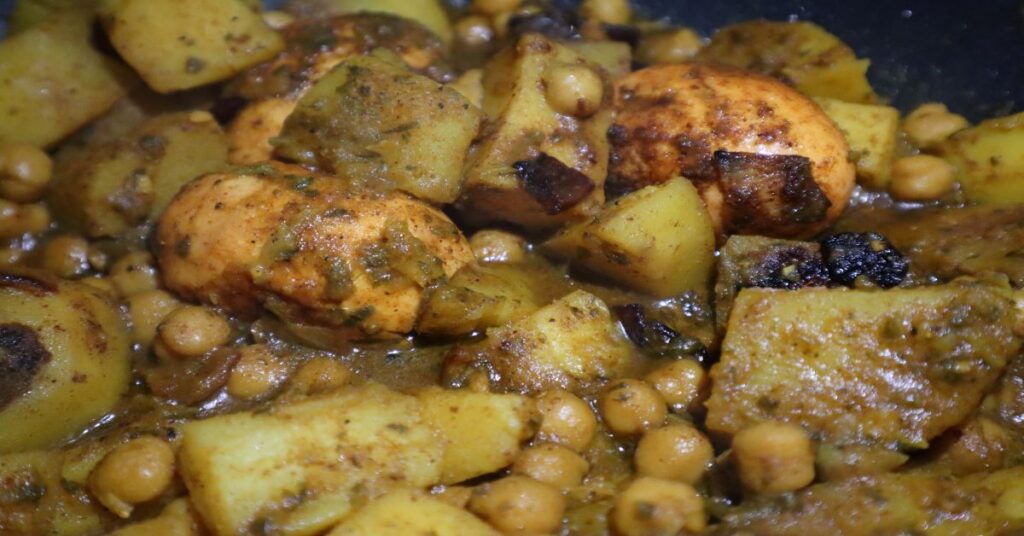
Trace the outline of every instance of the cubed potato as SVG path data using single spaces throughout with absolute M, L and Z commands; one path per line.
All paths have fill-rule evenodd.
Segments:
M 367 56 L 347 59 L 317 82 L 304 96 L 286 121 L 280 136 L 275 142 L 277 155 L 296 162 L 316 166 L 355 183 L 382 190 L 399 189 L 425 200 L 441 203 L 454 201 L 458 197 L 462 181 L 462 166 L 468 149 L 480 126 L 480 114 L 459 92 L 379 57 Z
M 711 432 L 730 435 L 761 421 L 780 420 L 800 424 L 819 439 L 839 445 L 864 444 L 907 450 L 925 448 L 930 440 L 970 416 L 1022 343 L 1015 333 L 1016 313 L 1008 289 L 968 281 L 949 285 L 890 290 L 805 289 L 793 291 L 743 289 L 736 299 L 722 346 L 721 361 L 711 369 L 712 387 L 706 423 Z
M 312 0 L 306 2 L 316 8 L 315 12 L 317 16 L 346 14 L 362 12 L 383 13 L 390 14 L 417 22 L 432 31 L 446 43 L 450 43 L 453 37 L 451 23 L 442 3 L 438 0 Z
M 167 536 L 202 536 L 203 532 L 188 500 L 183 498 L 172 502 L 155 518 L 129 525 L 109 533 L 108 536 L 150 536 L 154 535 Z
M 456 381 L 481 366 L 490 369 L 499 383 L 507 389 L 522 392 L 537 392 L 555 387 L 587 392 L 596 388 L 605 380 L 623 376 L 632 368 L 633 346 L 625 339 L 605 303 L 593 294 L 580 290 L 571 293 L 527 316 L 504 326 L 488 330 L 486 340 L 454 349 L 446 362 L 445 376 Z
M 889 106 L 851 103 L 835 99 L 817 98 L 816 101 L 844 134 L 849 145 L 860 183 L 872 189 L 885 189 L 890 181 L 892 165 L 900 121 L 899 110 Z
M 1024 203 L 1024 112 L 1013 115 L 987 120 L 974 127 L 958 132 L 940 146 L 940 153 L 957 167 L 960 185 L 967 199 L 977 203 L 1006 205 Z
M 537 267 L 521 264 L 468 264 L 445 284 L 434 290 L 424 305 L 415 329 L 420 333 L 454 335 L 463 334 L 498 326 L 525 316 L 549 303 L 558 296 L 551 294 L 563 289 L 561 285 L 552 285 L 551 281 L 556 275 L 553 268 Z
M 180 469 L 194 505 L 214 534 L 225 536 L 246 533 L 255 521 L 272 515 L 288 502 L 299 501 L 298 512 L 321 511 L 331 514 L 307 518 L 298 533 L 316 532 L 334 525 L 347 513 L 351 502 L 364 497 L 374 497 L 399 487 L 423 487 L 439 482 L 444 448 L 437 432 L 423 420 L 417 399 L 374 385 L 355 387 L 289 404 L 279 405 L 269 412 L 257 413 L 241 412 L 186 424 L 179 453 Z
M 66 10 L 0 43 L 0 112 L 4 119 L 0 123 L 0 143 L 21 142 L 44 146 L 51 145 L 105 112 L 123 96 L 132 83 L 131 73 L 114 60 L 103 55 L 90 44 L 90 33 L 92 17 L 88 9 Z
M 756 534 L 760 536 L 774 536 L 808 534 L 841 534 L 845 536 L 870 536 L 905 533 L 908 527 L 927 527 L 921 533 L 931 535 L 990 534 L 1018 534 L 1024 527 L 1024 468 L 1019 467 L 990 473 L 986 472 L 963 478 L 952 478 L 947 475 L 913 472 L 849 479 L 812 486 L 782 501 L 777 496 L 747 500 L 724 517 L 715 534 Z
M 48 197 L 58 221 L 70 228 L 92 237 L 116 235 L 142 223 L 155 221 L 182 187 L 200 175 L 220 170 L 227 165 L 228 142 L 221 129 L 209 114 L 182 112 L 158 116 L 146 121 L 129 135 L 96 148 L 77 159 L 59 164 Z
M 328 535 L 335 536 L 420 535 L 445 536 L 499 536 L 498 532 L 481 520 L 467 511 L 421 492 L 410 490 L 402 490 L 390 493 L 368 504 L 350 516 Z
M 878 100 L 866 77 L 870 61 L 857 59 L 854 51 L 834 35 L 817 25 L 806 21 L 784 22 L 753 20 L 727 26 L 719 30 L 698 55 L 698 59 L 749 69 L 787 80 L 800 90 L 809 95 L 860 103 L 872 103 Z
M 589 63 L 602 67 L 608 74 L 611 80 L 614 81 L 628 74 L 632 68 L 632 50 L 627 43 L 611 41 L 571 41 L 564 44 Z
M 484 90 L 483 109 L 492 124 L 467 163 L 465 191 L 458 206 L 470 220 L 477 223 L 506 222 L 534 230 L 549 229 L 596 214 L 603 202 L 609 150 L 606 133 L 610 123 L 610 113 L 605 105 L 595 114 L 585 118 L 559 114 L 546 99 L 544 78 L 549 69 L 566 65 L 597 67 L 566 46 L 536 34 L 526 34 L 516 43 L 495 55 L 484 68 L 483 82 Z M 544 156 L 550 172 L 539 178 L 526 176 L 515 165 L 535 162 Z M 537 190 L 558 198 L 559 203 L 553 203 Z M 604 87 L 605 103 L 611 95 L 611 87 Z M 523 185 L 532 182 L 533 192 Z M 551 180 L 552 175 L 561 181 Z
M 61 12 L 73 8 L 82 8 L 93 9 L 99 0 L 16 0 L 8 21 L 8 34 L 17 33 L 36 25 Z
M 543 245 L 544 249 L 552 251 L 556 257 L 571 257 L 575 264 L 636 290 L 660 297 L 679 295 L 687 291 L 703 291 L 707 289 L 714 264 L 715 233 L 710 217 L 696 188 L 688 180 L 678 178 L 647 187 L 617 199 L 605 207 L 595 220 L 581 227 L 572 225 Z
M 529 438 L 532 432 L 530 424 L 535 412 L 533 401 L 527 397 L 511 394 L 497 394 L 436 388 L 429 388 L 418 394 L 422 409 L 423 420 L 443 433 L 446 443 L 441 469 L 441 481 L 445 484 L 452 484 L 497 471 L 511 465 L 520 449 L 520 443 Z
M 70 438 L 111 410 L 130 385 L 131 353 L 127 323 L 117 306 L 106 293 L 81 283 L 61 280 L 46 274 L 10 271 L 0 274 L 0 372 L 0 454 L 54 446 Z
M 284 44 L 280 36 L 263 22 L 262 18 L 241 0 L 220 0 L 213 2 L 202 0 L 101 0 L 99 12 L 101 20 L 115 49 L 141 76 L 151 88 L 162 93 L 192 88 L 224 80 L 255 64 L 269 59 L 282 49 Z

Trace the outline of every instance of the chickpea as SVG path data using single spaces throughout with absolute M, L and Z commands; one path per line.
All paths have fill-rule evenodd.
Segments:
M 26 251 L 21 247 L 16 244 L 8 244 L 0 249 L 0 267 L 11 267 L 21 262 L 26 255 Z
M 599 398 L 598 403 L 601 414 L 608 428 L 614 433 L 620 435 L 637 435 L 642 433 L 646 430 L 660 425 L 667 415 L 667 408 L 664 400 L 657 391 L 642 381 L 633 379 L 627 379 L 615 382 Z
M 174 454 L 170 445 L 164 440 L 151 436 L 143 436 L 120 445 L 108 453 L 91 472 L 88 478 L 88 487 L 92 494 L 106 507 L 120 517 L 125 518 L 130 516 L 134 505 L 155 499 L 165 492 L 170 485 L 174 474 Z
M 513 473 L 528 476 L 536 480 L 562 490 L 579 485 L 589 469 L 589 463 L 577 453 L 563 446 L 552 443 L 540 443 L 525 450 L 518 455 L 511 469 Z
M 558 490 L 528 477 L 516 475 L 512 475 L 476 488 L 468 504 L 468 509 L 481 517 L 504 534 L 520 534 L 525 535 L 544 534 L 553 531 L 561 524 L 565 506 L 565 499 Z
M 459 20 L 455 26 L 455 31 L 460 42 L 471 47 L 477 47 L 490 43 L 495 37 L 491 22 L 488 18 L 480 15 L 470 15 Z
M 638 474 L 694 484 L 701 479 L 714 457 L 714 450 L 707 437 L 691 425 L 681 423 L 670 425 L 647 432 L 638 443 L 634 456 L 634 460 Z
M 80 276 L 89 270 L 90 264 L 88 260 L 89 250 L 89 244 L 83 237 L 71 235 L 60 235 L 47 242 L 42 251 L 42 264 L 43 268 L 62 278 L 72 278 Z
M 585 449 L 589 444 L 594 436 L 597 426 L 596 417 L 586 402 L 570 392 L 563 390 L 551 390 L 543 393 L 536 399 L 538 410 L 541 416 L 541 422 L 537 435 L 539 439 L 556 443 L 562 445 L 579 452 Z
M 46 230 L 49 226 L 51 221 L 49 212 L 45 206 L 41 203 L 21 205 L 0 198 L 0 238 L 13 238 L 28 233 L 37 233 Z
M 157 288 L 158 284 L 157 270 L 154 264 L 154 259 L 150 253 L 143 251 L 135 251 L 125 255 L 116 261 L 111 267 L 109 277 L 120 295 L 127 298 L 133 294 Z
M 706 372 L 702 366 L 694 360 L 686 359 L 680 359 L 664 365 L 650 372 L 645 378 L 665 400 L 672 408 L 692 413 L 702 410 L 701 405 L 708 393 L 709 380 Z
M 109 257 L 105 251 L 97 247 L 90 246 L 87 255 L 88 262 L 93 269 L 98 270 L 104 270 L 107 268 L 109 261 Z
M 272 353 L 267 346 L 259 344 L 244 347 L 239 350 L 240 357 L 231 372 L 226 385 L 228 393 L 233 397 L 243 399 L 254 399 L 273 391 L 285 381 L 290 373 L 290 369 L 284 361 Z
M 128 309 L 132 324 L 132 336 L 134 342 L 146 346 L 151 345 L 156 335 L 158 327 L 168 315 L 183 305 L 174 296 L 162 290 L 154 289 L 134 294 L 128 298 Z
M 657 33 L 646 36 L 638 43 L 636 54 L 637 61 L 646 64 L 660 64 L 681 63 L 692 59 L 699 51 L 702 46 L 703 42 L 700 36 L 692 30 L 687 28 L 682 28 Z
M 951 113 L 945 105 L 940 103 L 927 103 L 919 107 L 906 116 L 903 123 L 903 130 L 907 135 L 908 139 L 915 145 L 923 149 L 930 149 L 949 138 L 952 134 L 969 126 L 968 121 L 962 116 Z
M 158 355 L 167 354 L 171 356 L 184 358 L 200 356 L 230 341 L 232 329 L 226 318 L 203 306 L 186 305 L 174 310 L 158 325 L 156 342 Z
M 471 7 L 473 11 L 489 15 L 493 15 L 514 10 L 519 7 L 521 0 L 472 0 Z
M 49 156 L 41 149 L 32 145 L 16 143 L 0 146 L 0 196 L 15 202 L 24 203 L 38 201 L 45 191 L 52 177 L 53 163 Z
M 892 180 L 888 188 L 894 198 L 906 201 L 928 201 L 938 199 L 952 191 L 955 183 L 956 170 L 954 166 L 940 157 L 922 154 L 898 159 L 894 164 L 892 174 Z
M 488 230 L 477 231 L 470 239 L 470 245 L 478 261 L 488 263 L 516 263 L 524 261 L 528 250 L 528 244 L 523 238 L 513 233 L 499 230 Z
M 302 365 L 291 379 L 291 389 L 308 394 L 314 394 L 334 389 L 345 385 L 351 380 L 352 372 L 342 363 L 334 359 L 326 357 L 315 357 Z
M 627 24 L 630 20 L 632 16 L 629 0 L 583 0 L 579 8 L 580 14 L 585 17 L 595 19 L 601 22 L 609 24 Z
M 641 477 L 630 483 L 616 498 L 611 514 L 611 522 L 619 535 L 626 536 L 673 535 L 698 534 L 704 530 L 707 522 L 702 499 L 696 490 L 689 484 L 649 477 Z
M 815 476 L 814 453 L 810 439 L 802 428 L 793 424 L 773 422 L 766 422 L 742 430 L 733 438 L 732 451 L 740 479 L 746 489 L 757 494 L 775 494 L 793 491 L 803 488 L 812 482 Z
M 562 114 L 583 117 L 587 117 L 594 114 L 600 109 L 604 95 L 603 81 L 599 74 L 589 67 L 582 65 L 570 65 L 566 64 L 551 67 L 544 74 L 545 93 L 547 101 L 554 111 Z

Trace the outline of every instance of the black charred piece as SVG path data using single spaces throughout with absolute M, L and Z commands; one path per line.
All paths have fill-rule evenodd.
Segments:
M 220 125 L 226 125 L 233 121 L 248 103 L 247 99 L 237 96 L 225 96 L 216 100 L 211 107 L 210 112 Z
M 694 338 L 683 335 L 663 322 L 649 318 L 643 305 L 634 303 L 613 307 L 613 312 L 619 320 L 629 340 L 645 353 L 653 357 L 664 358 L 676 358 L 686 355 L 696 355 L 702 358 L 705 351 L 704 345 Z
M 33 379 L 39 371 L 51 358 L 51 354 L 41 341 L 38 333 L 33 327 L 18 323 L 0 324 L 0 410 L 31 389 Z
M 623 42 L 628 44 L 635 49 L 639 42 L 641 35 L 639 28 L 633 25 L 619 24 L 609 24 L 607 23 L 602 25 L 606 35 L 611 41 Z
M 909 260 L 883 236 L 877 233 L 867 232 L 865 233 L 840 233 L 826 237 L 821 243 L 823 255 L 831 278 L 834 282 L 846 285 L 853 284 L 858 277 L 863 276 L 882 288 L 891 288 L 899 285 L 907 276 L 909 269 Z
M 594 182 L 587 176 L 581 172 L 566 165 L 554 157 L 541 153 L 536 159 L 516 162 L 512 166 L 515 170 L 521 186 L 545 211 L 549 215 L 556 215 L 571 208 L 586 198 L 595 188 Z
M 509 34 L 514 38 L 529 33 L 538 33 L 554 39 L 570 40 L 580 38 L 581 21 L 578 15 L 573 11 L 548 6 L 536 13 L 517 15 L 512 17 L 508 23 Z
M 783 289 L 792 290 L 810 286 L 827 286 L 830 281 L 829 271 L 820 255 L 803 247 L 778 248 L 764 256 L 759 265 L 752 270 L 750 285 L 754 287 Z

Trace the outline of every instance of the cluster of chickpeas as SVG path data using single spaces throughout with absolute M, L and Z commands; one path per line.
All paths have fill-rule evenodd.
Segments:
M 0 144 L 0 240 L 10 240 L 29 233 L 38 233 L 47 229 L 51 223 L 51 216 L 45 205 L 40 201 L 52 177 L 53 164 L 49 156 L 42 150 L 31 145 L 18 143 Z M 25 250 L 17 245 L 4 247 L 0 254 L 0 266 L 15 264 L 23 259 Z
M 938 103 L 928 103 L 919 107 L 906 116 L 902 125 L 902 131 L 911 144 L 923 152 L 919 154 L 900 158 L 894 162 L 889 192 L 894 198 L 903 201 L 922 202 L 940 199 L 953 191 L 956 183 L 956 171 L 953 165 L 942 158 L 928 153 L 937 149 L 939 145 L 957 132 L 969 126 L 968 121 L 962 116 L 950 112 L 945 105 Z

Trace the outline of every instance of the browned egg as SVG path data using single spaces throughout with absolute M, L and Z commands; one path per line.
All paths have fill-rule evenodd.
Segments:
M 720 235 L 740 232 L 781 237 L 806 236 L 822 230 L 840 215 L 848 202 L 855 182 L 855 169 L 848 157 L 849 149 L 841 132 L 815 103 L 801 93 L 774 79 L 730 68 L 698 64 L 656 65 L 634 72 L 618 83 L 615 96 L 617 119 L 609 132 L 613 148 L 611 184 L 622 190 L 633 190 L 682 175 L 697 185 Z

